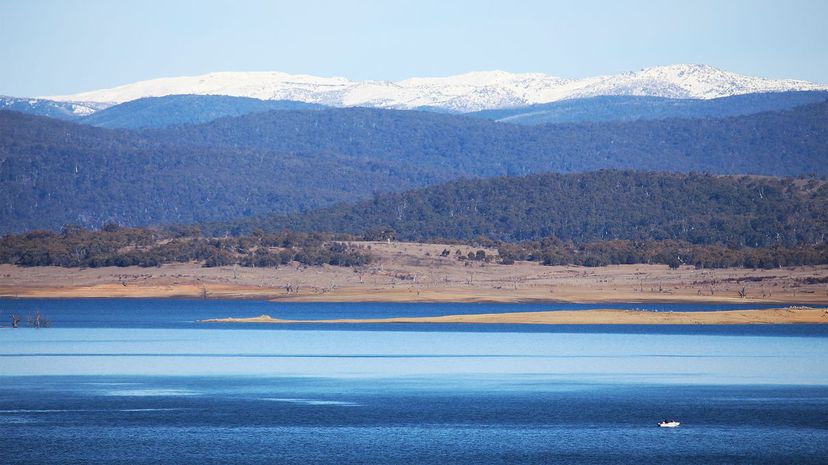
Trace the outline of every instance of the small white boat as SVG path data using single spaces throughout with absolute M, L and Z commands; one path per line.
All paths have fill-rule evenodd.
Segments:
M 671 420 L 665 420 L 658 423 L 658 426 L 664 428 L 675 428 L 681 425 L 679 421 Z

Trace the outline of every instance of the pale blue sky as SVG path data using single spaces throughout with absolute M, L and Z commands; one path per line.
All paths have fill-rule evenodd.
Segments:
M 828 83 L 828 0 L 612 1 L 579 0 L 569 1 L 431 1 L 346 1 L 201 1 L 0 0 L 0 94 L 19 96 L 55 95 L 90 90 L 158 77 L 199 74 L 214 71 L 280 71 L 352 78 L 395 80 L 413 76 L 440 76 L 476 70 L 537 71 L 570 78 L 635 70 L 650 66 L 680 63 L 702 63 L 745 74 L 776 78 L 796 78 Z

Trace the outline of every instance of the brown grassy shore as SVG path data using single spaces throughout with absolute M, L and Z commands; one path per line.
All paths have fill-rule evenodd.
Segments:
M 579 325 L 585 324 L 618 325 L 634 324 L 639 325 L 658 325 L 662 324 L 697 325 L 766 324 L 828 324 L 828 310 L 798 307 L 775 309 L 724 311 L 696 312 L 660 312 L 633 310 L 596 310 L 574 311 L 521 312 L 490 314 L 449 315 L 434 317 L 418 317 L 363 319 L 301 320 L 290 320 L 273 318 L 267 315 L 249 318 L 228 318 L 203 320 L 202 323 L 258 323 L 281 324 L 306 323 L 344 324 L 367 323 L 421 323 L 512 324 L 556 324 Z
M 672 270 L 663 265 L 624 265 L 593 268 L 566 266 L 547 267 L 531 262 L 519 262 L 513 265 L 463 261 L 454 258 L 456 249 L 465 254 L 478 249 L 465 246 L 430 244 L 365 242 L 375 260 L 369 265 L 358 268 L 325 266 L 309 267 L 293 264 L 278 268 L 204 267 L 199 263 L 173 264 L 150 268 L 137 267 L 72 269 L 55 267 L 21 267 L 0 264 L 0 297 L 41 298 L 123 297 L 253 299 L 288 301 L 369 302 L 511 302 L 546 301 L 596 303 L 603 302 L 743 302 L 791 304 L 828 304 L 828 266 L 757 270 L 741 269 L 697 270 L 690 266 Z M 451 250 L 451 257 L 440 257 L 443 249 Z

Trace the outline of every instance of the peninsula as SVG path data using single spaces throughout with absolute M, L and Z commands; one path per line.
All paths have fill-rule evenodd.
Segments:
M 828 309 L 819 309 L 804 307 L 789 307 L 773 309 L 688 312 L 671 312 L 632 310 L 617 310 L 601 309 L 597 310 L 522 312 L 454 315 L 422 317 L 407 317 L 352 319 L 292 320 L 274 318 L 268 315 L 246 318 L 228 318 L 203 320 L 202 323 L 253 323 L 286 324 L 308 323 L 323 324 L 367 324 L 392 323 L 425 324 L 429 323 L 474 324 L 603 325 L 713 325 L 758 324 L 828 324 Z

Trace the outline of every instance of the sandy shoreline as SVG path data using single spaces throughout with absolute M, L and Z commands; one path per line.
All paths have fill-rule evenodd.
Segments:
M 604 310 L 521 312 L 490 314 L 449 315 L 433 317 L 405 317 L 360 319 L 292 320 L 273 318 L 269 315 L 247 318 L 227 318 L 203 320 L 202 323 L 239 323 L 293 324 L 302 323 L 335 324 L 367 324 L 390 323 L 426 324 L 441 323 L 486 324 L 521 324 L 536 325 L 549 324 L 572 325 L 724 325 L 747 324 L 828 324 L 828 309 L 792 308 L 773 309 L 695 312 L 661 312 L 634 310 Z
M 22 267 L 0 264 L 0 297 L 15 298 L 174 298 L 247 299 L 293 302 L 494 302 L 499 303 L 544 302 L 599 303 L 605 302 L 748 303 L 777 304 L 781 307 L 796 304 L 828 304 L 828 266 L 794 267 L 764 270 L 740 269 L 698 270 L 687 265 L 673 270 L 664 265 L 620 265 L 592 268 L 572 266 L 543 266 L 534 262 L 520 262 L 510 265 L 456 260 L 455 251 L 466 254 L 477 249 L 466 246 L 432 244 L 367 242 L 357 244 L 368 249 L 374 258 L 371 264 L 357 268 L 328 266 L 308 267 L 294 263 L 277 268 L 204 267 L 199 263 L 181 263 L 149 268 L 117 267 L 77 269 L 54 267 Z M 449 257 L 439 256 L 444 249 L 452 251 Z

